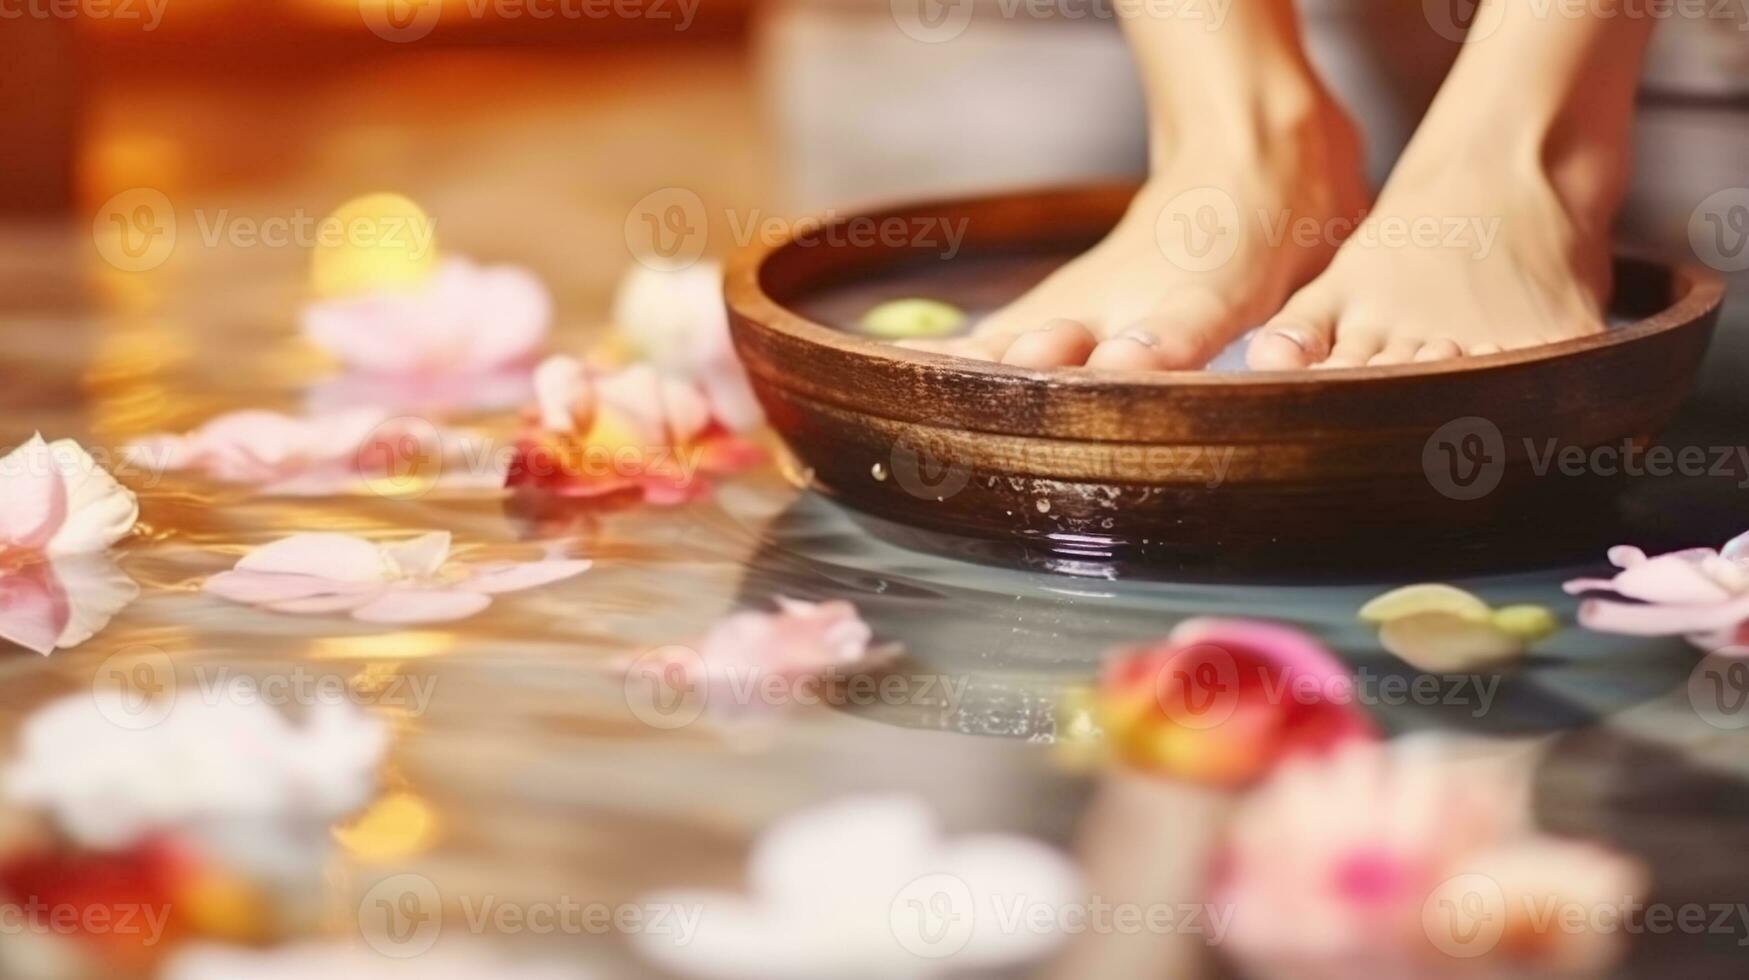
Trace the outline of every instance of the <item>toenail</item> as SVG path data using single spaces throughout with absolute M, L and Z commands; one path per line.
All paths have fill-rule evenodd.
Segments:
M 1152 348 L 1158 346 L 1159 342 L 1158 338 L 1148 333 L 1137 330 L 1132 330 L 1121 334 L 1119 338 L 1131 340 L 1145 347 Z
M 1311 346 L 1307 339 L 1297 331 L 1278 328 L 1270 331 L 1275 335 L 1283 338 L 1294 344 L 1304 352 L 1310 353 Z

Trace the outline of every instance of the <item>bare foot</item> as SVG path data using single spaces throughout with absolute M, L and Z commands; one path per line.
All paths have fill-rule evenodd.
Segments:
M 1290 293 L 1322 269 L 1368 199 L 1356 131 L 1316 77 L 1301 45 L 1294 0 L 1251 0 L 1231 6 L 1217 23 L 1119 4 L 1118 13 L 1142 78 L 1149 109 L 1151 177 L 1117 227 L 1101 243 L 977 326 L 974 337 L 934 348 L 1034 368 L 1075 366 L 1140 369 L 1199 368 L 1234 338 L 1274 313 Z
M 1395 173 L 1376 207 L 1318 278 L 1297 292 L 1252 340 L 1247 351 L 1248 366 L 1260 370 L 1400 364 L 1488 354 L 1567 339 L 1603 330 L 1610 283 L 1608 219 L 1581 213 L 1537 162 L 1507 167 L 1447 157 L 1431 173 L 1412 168 Z
M 1034 368 L 1077 366 L 1129 369 L 1187 369 L 1201 367 L 1230 342 L 1277 311 L 1289 294 L 1324 268 L 1365 207 L 1366 193 L 1357 139 L 1350 124 L 1335 107 L 1326 103 L 1259 147 L 1222 152 L 1204 140 L 1162 160 L 1117 227 L 1094 248 L 1063 267 L 1011 305 L 991 314 L 956 352 Z
M 1470 39 L 1367 220 L 1343 246 L 1325 273 L 1296 293 L 1250 343 L 1246 360 L 1256 370 L 1386 365 L 1483 355 L 1578 337 L 1604 330 L 1611 279 L 1610 227 L 1625 188 L 1636 71 L 1652 18 L 1590 14 L 1549 18 L 1513 0 L 1483 0 L 1496 29 Z

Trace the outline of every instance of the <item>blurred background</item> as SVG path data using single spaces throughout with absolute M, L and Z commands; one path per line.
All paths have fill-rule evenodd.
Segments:
M 97 0 L 56 6 L 57 14 L 7 17 L 0 35 L 0 85 L 10 98 L 0 133 L 8 148 L 0 209 L 13 226 L 30 217 L 93 216 L 115 193 L 146 186 L 193 206 L 209 195 L 241 208 L 290 202 L 318 211 L 363 190 L 386 186 L 412 195 L 450 225 L 448 237 L 529 265 L 593 299 L 614 279 L 624 217 L 651 189 L 686 186 L 703 198 L 719 252 L 734 242 L 717 225 L 724 209 L 816 210 L 891 198 L 1139 173 L 1145 161 L 1139 92 L 1108 8 L 1099 0 L 1051 5 L 992 0 Z M 1749 136 L 1733 98 L 1749 93 L 1745 5 L 1716 4 L 1705 18 L 1672 18 L 1660 29 L 1646 79 L 1640 178 L 1627 224 L 1640 236 L 1679 240 L 1701 194 L 1730 185 Z M 1466 1 L 1304 0 L 1307 30 L 1315 58 L 1369 133 L 1373 173 L 1382 176 L 1451 60 Z
M 43 428 L 115 444 L 152 431 L 185 431 L 226 408 L 294 405 L 324 363 L 297 340 L 297 310 L 308 298 L 309 248 L 236 239 L 233 230 L 319 220 L 347 200 L 378 190 L 406 194 L 433 216 L 445 249 L 533 269 L 555 299 L 553 350 L 577 350 L 606 322 L 616 285 L 659 224 L 716 257 L 795 215 L 903 198 L 1142 174 L 1146 160 L 1140 94 L 1115 23 L 1097 4 L 968 0 L 0 0 L 0 416 L 0 446 Z M 622 896 L 699 879 L 738 885 L 745 843 L 780 812 L 837 790 L 911 789 L 944 804 L 951 827 L 1018 829 L 1065 841 L 1086 789 L 1043 758 L 1056 688 L 1086 681 L 1100 651 L 1188 615 L 1256 604 L 1382 658 L 1351 620 L 1365 590 L 1223 592 L 1137 586 L 1130 594 L 934 564 L 874 544 L 810 496 L 787 526 L 773 519 L 796 495 L 790 482 L 770 472 L 721 508 L 604 521 L 588 533 L 597 576 L 523 618 L 482 618 L 475 633 L 307 636 L 282 620 L 197 607 L 196 582 L 278 528 L 344 527 L 361 533 L 443 526 L 482 542 L 516 538 L 496 503 L 214 504 L 174 488 L 159 491 L 129 569 L 153 590 L 117 620 L 102 648 L 11 661 L 0 712 L 19 717 L 50 694 L 79 689 L 112 646 L 150 642 L 186 658 L 272 669 L 282 660 L 371 665 L 453 679 L 431 714 L 398 727 L 394 809 L 342 842 L 351 863 L 375 872 L 405 863 L 478 892 L 548 894 L 590 881 L 588 895 Z M 970 709 L 950 717 L 858 719 L 836 711 L 753 752 L 705 739 L 664 741 L 624 719 L 618 679 L 578 678 L 576 662 L 689 636 L 747 596 L 852 594 L 953 667 L 977 678 Z M 1662 25 L 1643 81 L 1635 179 L 1622 233 L 1634 245 L 1712 265 L 1734 281 L 1699 397 L 1684 416 L 1691 444 L 1739 444 L 1749 403 L 1742 324 L 1749 263 L 1749 3 L 1731 2 Z M 1565 828 L 1628 837 L 1698 894 L 1739 895 L 1741 871 L 1712 862 L 1708 848 L 1742 854 L 1741 783 L 1715 784 L 1712 767 L 1741 774 L 1741 744 L 1662 704 L 1623 723 L 1694 747 L 1698 776 L 1635 740 L 1573 738 L 1549 810 Z M 1467 0 L 1304 0 L 1313 57 L 1368 133 L 1370 170 L 1382 179 L 1455 53 Z M 1563 716 L 1539 698 L 1501 724 L 1543 734 L 1680 688 L 1690 665 L 1571 634 L 1533 682 L 1588 710 Z M 1565 603 L 1552 580 L 1499 591 Z M 1735 975 L 1739 950 L 1720 947 L 1712 975 Z

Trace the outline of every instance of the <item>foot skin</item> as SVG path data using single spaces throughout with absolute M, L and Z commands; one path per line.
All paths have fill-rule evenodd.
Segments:
M 1356 140 L 1345 120 L 1332 110 L 1306 129 L 1260 154 L 1221 156 L 1203 147 L 1159 167 L 1113 231 L 1093 249 L 1068 264 L 1018 300 L 981 321 L 971 339 L 940 349 L 1029 368 L 1082 366 L 1121 369 L 1192 369 L 1202 367 L 1231 341 L 1275 312 L 1293 289 L 1308 281 L 1330 261 L 1342 234 L 1353 226 L 1367 199 Z
M 1430 172 L 1398 171 L 1373 211 L 1318 278 L 1298 291 L 1249 343 L 1246 362 L 1256 371 L 1393 365 L 1490 354 L 1554 342 L 1602 331 L 1610 285 L 1608 218 L 1579 213 L 1584 203 L 1562 193 L 1538 164 L 1477 166 L 1443 163 Z

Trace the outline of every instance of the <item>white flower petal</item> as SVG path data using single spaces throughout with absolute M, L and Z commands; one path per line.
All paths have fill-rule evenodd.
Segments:
M 236 564 L 237 571 L 298 575 L 350 583 L 386 581 L 394 569 L 386 562 L 383 550 L 369 540 L 346 534 L 327 532 L 310 532 L 296 534 L 254 549 Z
M 435 575 L 447 559 L 453 541 L 448 531 L 439 531 L 424 534 L 409 540 L 387 544 L 382 547 L 383 552 L 401 574 L 409 577 L 424 578 Z
M 51 556 L 91 553 L 105 550 L 130 532 L 139 517 L 138 500 L 133 492 L 120 484 L 72 439 L 62 439 L 49 446 L 66 488 L 66 517 L 44 550 Z

